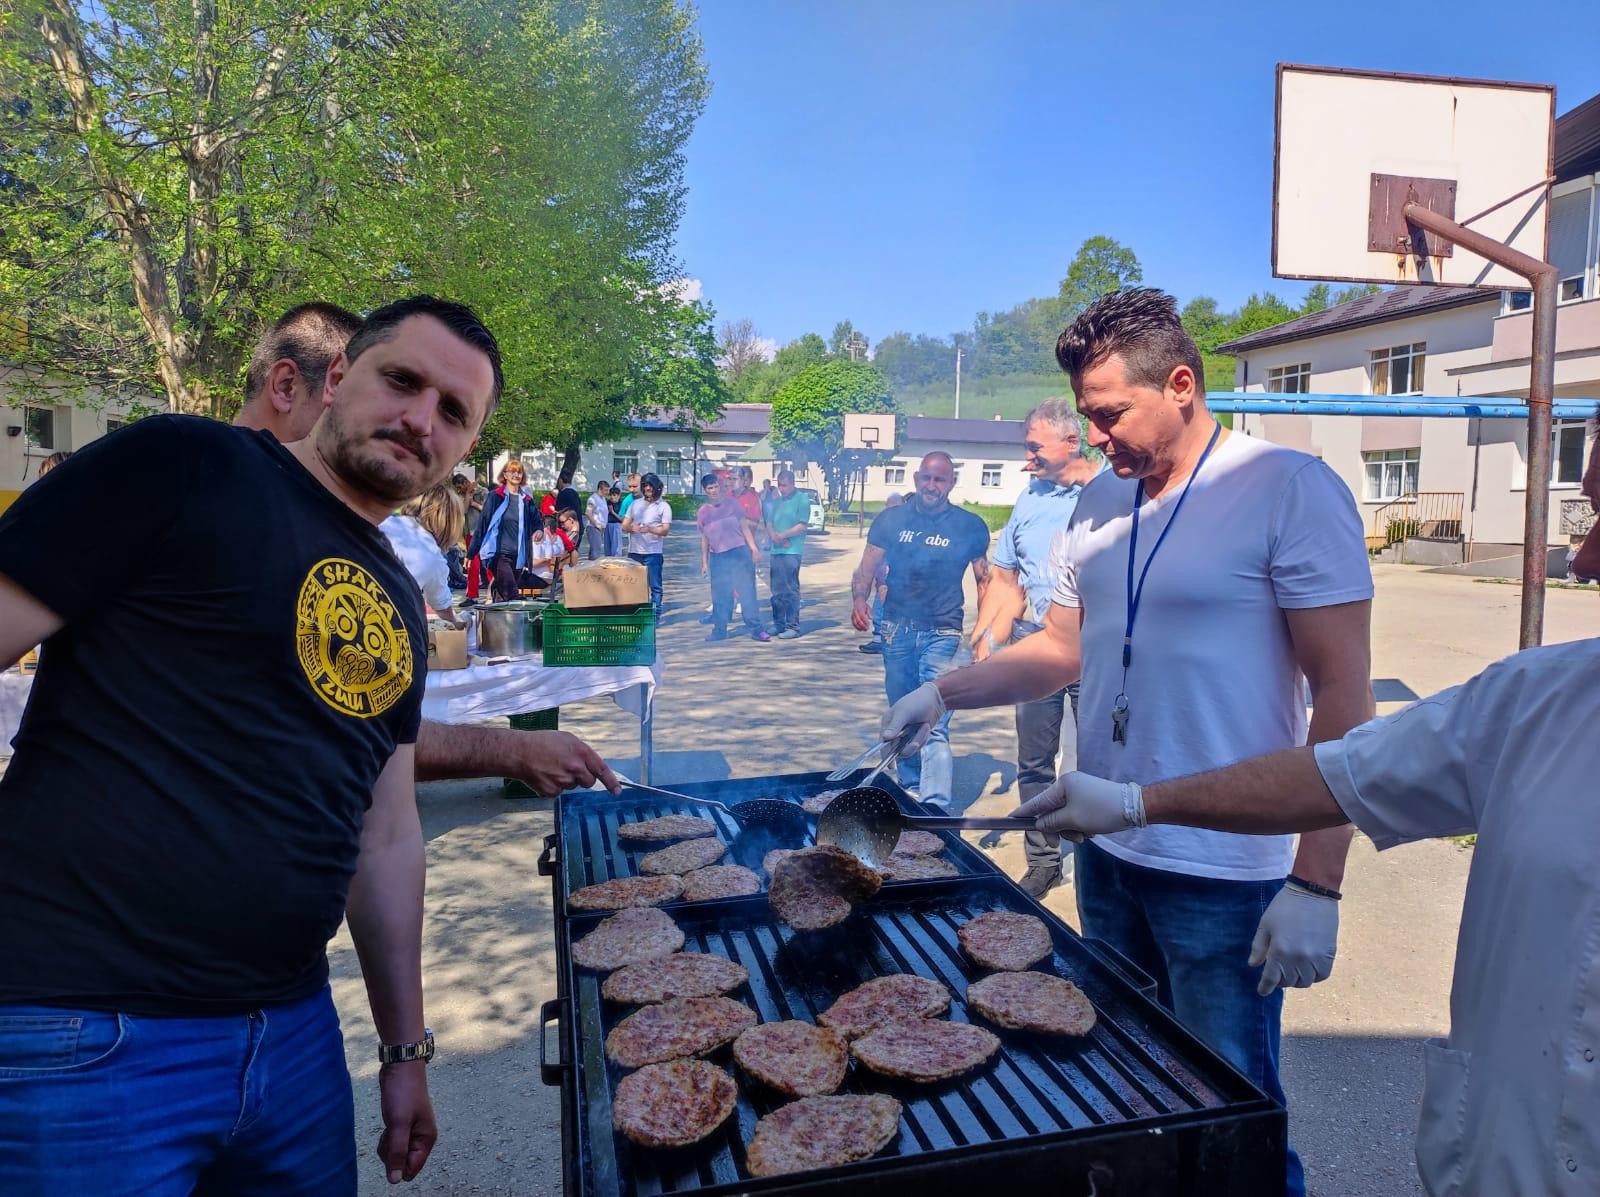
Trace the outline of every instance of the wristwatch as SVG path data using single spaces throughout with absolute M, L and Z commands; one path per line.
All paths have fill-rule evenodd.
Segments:
M 402 1063 L 420 1060 L 426 1063 L 434 1059 L 435 1049 L 434 1037 L 430 1028 L 425 1028 L 423 1040 L 397 1044 L 381 1044 L 378 1053 L 380 1064 L 385 1065 Z

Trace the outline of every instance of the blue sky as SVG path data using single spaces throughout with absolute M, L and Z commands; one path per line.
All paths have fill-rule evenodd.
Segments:
M 1082 239 L 1101 232 L 1136 250 L 1148 281 L 1188 298 L 1210 293 L 1227 309 L 1262 288 L 1296 299 L 1307 286 L 1270 277 L 1270 211 L 1275 63 L 1283 61 L 1555 83 L 1561 113 L 1600 91 L 1600 2 L 1508 3 L 1421 0 L 1414 14 L 1392 3 L 1047 3 L 1016 0 L 858 0 L 854 3 L 701 0 L 700 28 L 714 91 L 687 151 L 688 204 L 677 247 L 685 273 L 699 279 L 721 318 L 748 316 L 779 344 L 848 317 L 874 341 L 895 330 L 944 334 L 970 325 L 974 313 L 1053 292 Z M 1446 29 L 1452 15 L 1471 29 Z

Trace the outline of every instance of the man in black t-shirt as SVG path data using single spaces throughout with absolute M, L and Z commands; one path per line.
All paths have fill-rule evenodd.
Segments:
M 0 1193 L 354 1194 L 355 1163 L 349 1078 L 327 981 L 326 942 L 347 917 L 379 1034 L 384 1132 L 378 1150 L 391 1182 L 417 1174 L 437 1137 L 424 1073 L 432 1042 L 424 1027 L 420 956 L 424 854 L 412 782 L 427 640 L 416 588 L 376 527 L 398 504 L 438 483 L 469 450 L 503 387 L 495 341 L 467 308 L 422 296 L 375 311 L 327 370 L 327 407 L 309 437 L 286 447 L 270 436 L 190 417 L 155 416 L 90 446 L 0 516 L 0 664 L 43 640 L 42 662 L 0 791 L 0 917 L 8 942 L 0 958 Z M 54 547 L 115 511 L 118 529 L 91 558 L 62 558 Z
M 915 475 L 916 499 L 878 513 L 869 529 L 867 546 L 852 580 L 852 623 L 860 632 L 872 631 L 871 595 L 880 564 L 888 565 L 888 588 L 881 631 L 886 691 L 890 705 L 948 669 L 960 642 L 964 611 L 963 577 L 969 567 L 973 573 L 980 603 L 987 588 L 989 533 L 984 520 L 949 503 L 955 480 L 954 463 L 948 454 L 934 451 L 923 458 Z M 898 766 L 899 780 L 927 803 L 944 808 L 950 803 L 953 775 L 947 716 L 936 723 L 920 753 L 908 753 Z
M 583 536 L 584 520 L 583 502 L 579 493 L 573 485 L 574 473 L 567 468 L 559 472 L 555 500 L 555 511 L 559 519 L 561 511 L 571 511 L 578 524 L 580 544 Z

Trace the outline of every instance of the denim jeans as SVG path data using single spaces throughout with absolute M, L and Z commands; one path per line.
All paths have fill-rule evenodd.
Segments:
M 923 683 L 933 680 L 948 670 L 961 642 L 961 630 L 921 628 L 886 618 L 882 626 L 886 694 L 891 705 Z M 897 767 L 899 782 L 908 788 L 917 789 L 921 801 L 943 807 L 949 805 L 953 784 L 953 759 L 949 743 L 948 727 L 950 716 L 948 710 L 934 727 L 919 757 L 904 758 Z
M 1248 964 L 1251 945 L 1262 915 L 1283 885 L 1283 881 L 1251 882 L 1214 879 L 1143 867 L 1123 861 L 1087 841 L 1076 846 L 1076 892 L 1083 935 L 1107 940 L 1157 981 L 1159 998 L 1184 1024 L 1279 1103 L 1287 1104 L 1278 1073 L 1283 990 L 1264 998 L 1256 992 L 1261 970 Z M 1304 1175 L 1299 1158 L 1291 1146 L 1288 1153 L 1287 1197 L 1305 1197 Z
M 158 1018 L 76 1009 L 0 1004 L 0 1192 L 9 1197 L 58 1197 L 63 1194 L 132 1197 L 348 1197 L 357 1190 L 353 1102 L 340 1028 L 329 990 L 308 999 L 232 1017 Z
M 605 556 L 621 556 L 622 531 L 620 522 L 608 523 L 605 532 Z
M 663 597 L 662 579 L 663 553 L 633 553 L 629 552 L 629 558 L 646 566 L 650 601 L 658 616 L 661 612 Z
M 609 526 L 598 529 L 590 525 L 586 525 L 584 531 L 584 537 L 586 544 L 586 556 L 588 560 L 598 560 L 605 552 Z
M 774 626 L 779 631 L 790 629 L 799 631 L 800 595 L 799 577 L 802 558 L 797 554 L 772 554 L 769 559 L 769 581 L 771 593 L 771 604 Z
M 711 621 L 714 632 L 725 633 L 732 614 L 734 602 L 747 575 L 753 585 L 753 561 L 747 545 L 708 555 L 708 568 L 713 607 Z M 753 601 L 744 604 L 741 609 L 742 618 L 748 630 L 754 632 L 762 629 L 757 608 Z

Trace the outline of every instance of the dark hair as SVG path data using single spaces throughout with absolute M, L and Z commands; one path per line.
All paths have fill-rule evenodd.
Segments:
M 646 473 L 640 478 L 641 495 L 645 489 L 654 489 L 659 496 L 664 494 L 664 488 L 661 479 L 654 473 Z
M 275 362 L 286 359 L 293 362 L 313 398 L 319 398 L 328 367 L 362 326 L 361 317 L 332 303 L 310 302 L 293 307 L 279 317 L 257 342 L 252 352 L 245 376 L 245 402 L 252 402 L 266 385 L 268 373 Z
M 564 487 L 570 485 L 574 476 L 573 471 L 569 469 L 563 469 L 558 475 L 558 486 Z
M 596 483 L 596 494 L 603 490 L 609 491 L 611 485 L 606 480 L 602 479 Z
M 466 475 L 459 473 L 454 473 L 450 479 L 452 486 L 458 486 L 470 482 Z
M 1115 355 L 1123 360 L 1128 380 L 1135 385 L 1162 389 L 1176 366 L 1188 366 L 1194 375 L 1197 392 L 1204 397 L 1204 364 L 1195 342 L 1183 328 L 1175 298 L 1155 288 L 1120 289 L 1098 298 L 1060 334 L 1055 351 L 1060 368 L 1071 377 L 1075 390 L 1082 373 Z
M 348 362 L 354 363 L 368 347 L 390 340 L 401 323 L 412 316 L 425 315 L 437 320 L 462 341 L 486 355 L 492 367 L 493 387 L 485 419 L 493 413 L 499 402 L 504 386 L 501 354 L 496 340 L 471 309 L 465 305 L 424 294 L 401 299 L 371 312 L 345 347 Z
M 707 489 L 713 485 L 720 485 L 720 480 L 715 473 L 709 473 L 702 476 L 701 481 L 702 489 Z

